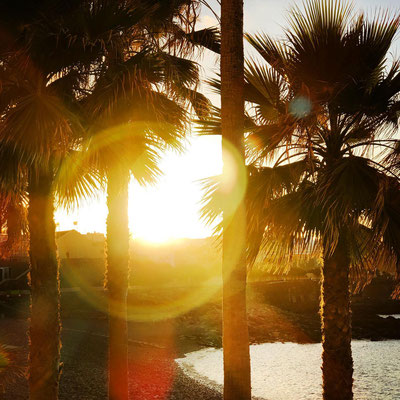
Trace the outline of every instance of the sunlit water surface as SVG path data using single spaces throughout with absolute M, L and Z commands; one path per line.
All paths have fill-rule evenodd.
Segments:
M 321 386 L 321 344 L 271 343 L 251 346 L 252 378 L 252 388 L 254 396 L 270 400 L 320 400 L 322 391 Z M 354 363 L 354 386 L 355 400 L 391 400 L 400 399 L 400 340 L 374 342 L 366 341 L 352 341 Z M 210 348 L 188 354 L 177 362 L 188 375 L 210 386 L 220 388 L 223 382 L 222 350 Z
M 400 314 L 379 314 L 377 315 L 383 318 L 385 318 L 392 317 L 396 319 L 400 319 Z

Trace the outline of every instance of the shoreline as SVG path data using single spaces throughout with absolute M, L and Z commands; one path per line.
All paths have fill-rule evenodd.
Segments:
M 146 400 L 158 399 L 171 400 L 222 400 L 221 388 L 209 385 L 201 380 L 197 381 L 186 374 L 174 359 L 183 358 L 185 354 L 208 347 L 220 348 L 222 344 L 221 331 L 221 300 L 217 297 L 200 306 L 173 318 L 147 322 L 129 321 L 129 356 L 131 368 L 130 383 L 131 397 Z M 60 400 L 107 400 L 107 316 L 74 293 L 64 293 L 61 300 L 62 334 L 61 360 L 64 364 L 60 384 Z M 315 299 L 310 308 L 306 302 L 304 309 L 298 310 L 280 308 L 266 301 L 264 291 L 252 293 L 249 299 L 248 320 L 251 345 L 271 342 L 315 343 L 320 342 L 320 320 Z M 381 318 L 377 314 L 398 314 L 398 303 L 390 305 L 371 305 L 367 302 L 358 302 L 353 303 L 353 340 L 393 340 L 400 339 L 400 320 L 393 318 Z M 26 368 L 28 355 L 28 336 L 29 298 L 25 297 L 0 299 L 0 339 L 2 343 L 16 347 L 16 360 L 19 366 Z M 7 385 L 5 394 L 1 398 L 5 400 L 26 400 L 28 396 L 27 379 L 23 376 Z M 156 292 L 147 298 L 138 297 L 131 299 L 132 304 L 152 304 L 156 301 L 169 299 L 168 294 Z
M 133 362 L 130 380 L 131 395 L 135 398 L 140 398 L 144 400 L 156 399 L 175 400 L 222 400 L 221 387 L 212 382 L 208 382 L 202 377 L 195 379 L 187 373 L 177 360 L 187 353 L 209 347 L 198 343 L 196 339 L 179 338 L 177 343 L 168 348 L 168 342 L 151 338 L 144 340 L 137 340 L 144 338 L 131 337 L 129 344 L 130 361 Z M 60 400 L 76 399 L 85 400 L 107 400 L 107 348 L 106 321 L 96 319 L 87 324 L 85 329 L 70 329 L 69 327 L 87 323 L 87 321 L 75 320 L 64 321 L 62 359 L 64 366 L 60 384 Z M 26 366 L 27 362 L 28 350 L 27 332 L 28 324 L 26 320 L 12 320 L 2 319 L 0 323 L 0 337 L 7 340 L 7 344 L 16 346 L 18 362 Z M 22 400 L 27 399 L 27 382 L 25 377 L 21 376 L 13 383 L 8 384 L 3 400 Z M 159 390 L 160 383 L 166 375 L 165 392 L 159 393 L 158 397 L 150 395 L 154 390 Z M 153 327 L 155 333 L 159 327 L 160 336 L 170 328 L 162 329 L 164 323 Z M 133 324 L 130 330 L 140 336 L 140 326 Z M 273 341 L 282 343 L 289 342 L 282 339 Z M 155 377 L 153 382 L 149 382 L 149 377 Z M 181 345 L 180 349 L 174 345 Z M 255 342 L 251 344 L 261 344 Z

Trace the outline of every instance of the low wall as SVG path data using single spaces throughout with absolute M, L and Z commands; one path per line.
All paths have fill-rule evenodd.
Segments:
M 255 292 L 265 302 L 283 309 L 298 312 L 309 312 L 318 311 L 319 307 L 319 294 L 320 292 L 319 281 L 307 279 L 298 279 L 294 280 L 265 282 L 254 282 L 249 284 L 251 290 Z

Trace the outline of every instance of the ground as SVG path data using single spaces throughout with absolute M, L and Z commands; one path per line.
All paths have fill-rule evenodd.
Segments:
M 161 399 L 170 400 L 221 399 L 221 394 L 200 385 L 184 375 L 175 364 L 174 360 L 188 352 L 210 346 L 221 347 L 221 309 L 218 294 L 207 303 L 172 318 L 164 318 L 142 322 L 129 321 L 129 354 L 130 388 L 131 398 L 144 400 Z M 99 400 L 107 399 L 107 321 L 106 314 L 89 304 L 77 293 L 62 293 L 62 373 L 60 385 L 60 399 Z M 320 341 L 318 309 L 307 307 L 308 312 L 302 312 L 279 308 L 266 302 L 262 293 L 252 293 L 249 302 L 249 326 L 251 343 L 282 341 L 306 343 Z M 28 353 L 27 320 L 29 308 L 27 296 L 3 298 L 0 303 L 0 343 L 13 347 L 9 349 L 16 365 L 26 369 Z M 376 316 L 376 312 L 386 312 L 382 309 L 372 309 L 370 305 L 355 302 L 354 307 L 354 337 L 359 338 L 381 339 L 388 338 L 400 338 L 400 320 L 384 320 Z M 5 400 L 20 400 L 28 398 L 27 383 L 22 369 L 22 374 L 6 385 L 4 396 L 0 396 Z M 162 299 L 163 304 L 168 297 L 164 292 L 144 298 L 131 298 L 131 304 L 147 302 L 154 305 Z M 396 307 L 389 310 L 396 313 Z M 0 380 L 5 376 L 0 374 Z

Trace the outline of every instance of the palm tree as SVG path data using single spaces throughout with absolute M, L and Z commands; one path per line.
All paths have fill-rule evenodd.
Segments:
M 2 94 L 1 105 L 1 154 L 11 155 L 18 160 L 17 177 L 22 175 L 26 182 L 29 200 L 28 221 L 30 236 L 30 274 L 31 296 L 30 347 L 30 366 L 29 383 L 31 399 L 57 399 L 60 370 L 60 333 L 58 261 L 56 252 L 54 214 L 55 189 L 59 186 L 55 179 L 58 173 L 61 161 L 68 153 L 78 145 L 83 130 L 76 114 L 77 99 L 85 93 L 84 88 L 88 82 L 88 71 L 96 60 L 102 47 L 98 41 L 91 42 L 87 28 L 90 19 L 82 21 L 82 15 L 92 15 L 93 7 L 86 1 L 65 3 L 59 2 L 25 3 L 22 9 L 14 2 L 2 2 L 3 29 L 9 40 L 3 41 L 0 49 Z M 89 187 L 87 181 L 76 193 L 69 186 L 68 193 L 73 196 Z M 8 175 L 2 174 L 2 179 L 9 185 Z M 105 31 L 109 31 L 108 26 L 101 26 Z
M 131 174 L 142 184 L 153 182 L 160 171 L 157 166 L 160 151 L 168 144 L 179 145 L 182 133 L 184 113 L 179 106 L 162 95 L 147 92 L 152 95 L 152 104 L 146 104 L 148 99 L 137 93 L 124 98 L 120 97 L 112 108 L 112 121 L 106 115 L 99 119 L 105 128 L 101 129 L 98 124 L 92 128 L 96 131 L 89 142 L 88 151 L 101 171 L 107 176 L 107 204 L 109 212 L 107 219 L 107 259 L 106 284 L 108 292 L 109 332 L 109 397 L 115 399 L 128 398 L 127 327 L 127 301 L 129 262 L 128 194 L 128 186 Z M 176 117 L 175 125 L 169 124 L 169 133 L 166 134 L 166 121 L 163 127 L 160 122 L 153 120 L 158 117 L 153 107 L 165 107 L 165 121 Z M 100 81 L 92 95 L 102 99 L 106 98 Z M 118 109 L 121 104 L 125 107 L 129 101 L 129 116 L 123 111 Z
M 233 210 L 228 195 L 232 195 L 242 183 L 239 178 L 245 167 L 244 160 L 244 138 L 243 134 L 244 122 L 243 115 L 244 111 L 243 40 L 243 1 L 237 0 L 221 0 L 221 127 L 223 150 L 223 180 L 226 184 L 226 195 L 223 207 L 223 336 L 224 362 L 224 399 L 229 400 L 237 399 L 246 400 L 251 399 L 250 364 L 249 345 L 246 304 L 246 283 L 247 271 L 245 250 L 246 240 L 246 211 L 243 198 Z M 233 179 L 233 188 L 228 186 Z
M 59 371 L 60 341 L 58 262 L 56 252 L 55 238 L 53 183 L 53 154 L 50 146 L 54 139 L 60 140 L 60 135 L 69 134 L 70 129 L 57 97 L 51 93 L 52 88 L 46 88 L 42 79 L 38 81 L 38 76 L 33 77 L 13 67 L 15 75 L 19 73 L 28 80 L 33 79 L 29 88 L 23 86 L 24 82 L 18 84 L 20 91 L 18 98 L 12 98 L 2 117 L 2 134 L 5 144 L 15 142 L 13 153 L 18 155 L 21 169 L 25 169 L 25 176 L 29 182 L 27 188 L 29 196 L 28 222 L 30 234 L 30 275 L 31 297 L 30 350 L 30 373 L 29 378 L 31 398 L 36 399 L 48 398 L 53 399 L 57 398 Z M 29 128 L 33 137 L 32 143 L 20 145 Z M 49 147 L 45 156 L 41 145 Z M 48 141 L 50 135 L 55 135 Z M 34 160 L 35 155 L 38 159 Z
M 280 164 L 301 158 L 306 160 L 301 182 L 295 193 L 290 193 L 278 202 L 286 201 L 285 214 L 280 214 L 267 224 L 257 221 L 258 234 L 271 238 L 268 232 L 277 232 L 272 227 L 281 227 L 286 219 L 292 229 L 285 229 L 287 249 L 292 248 L 297 241 L 312 244 L 319 237 L 323 248 L 323 259 L 321 293 L 321 304 L 323 359 L 322 367 L 324 399 L 352 399 L 353 364 L 351 349 L 350 272 L 357 273 L 356 265 L 373 269 L 369 261 L 373 255 L 365 243 L 371 243 L 388 231 L 377 221 L 383 217 L 382 210 L 373 212 L 378 201 L 382 189 L 390 179 L 391 172 L 376 158 L 371 158 L 372 147 L 392 148 L 392 140 L 384 138 L 397 126 L 398 99 L 400 75 L 398 63 L 394 62 L 387 71 L 385 66 L 387 53 L 399 26 L 399 19 L 383 14 L 370 21 L 362 14 L 355 18 L 352 7 L 336 1 L 312 1 L 306 2 L 304 12 L 295 6 L 290 15 L 290 28 L 285 31 L 285 41 L 277 42 L 265 35 L 246 36 L 248 40 L 266 62 L 267 66 L 254 62 L 249 63 L 246 75 L 248 100 L 254 105 L 254 125 L 248 141 L 257 144 L 252 155 L 259 168 L 264 169 L 265 162 L 275 156 Z M 260 202 L 262 214 L 274 214 L 274 206 Z M 370 227 L 373 232 L 378 225 L 382 228 L 379 234 L 366 233 Z M 259 176 L 256 172 L 253 181 L 260 183 Z M 397 176 L 391 180 L 397 182 Z
M 203 45 L 218 49 L 218 36 L 215 30 L 194 31 L 190 25 L 190 31 L 182 29 L 179 20 L 196 2 L 177 1 L 172 3 L 160 1 L 157 7 L 149 10 L 138 23 L 123 35 L 118 36 L 106 46 L 102 67 L 96 74 L 96 83 L 85 101 L 90 129 L 89 153 L 107 177 L 107 201 L 109 212 L 107 220 L 107 283 L 109 306 L 109 397 L 115 399 L 128 398 L 127 339 L 127 302 L 129 259 L 128 200 L 128 187 L 131 172 L 141 184 L 153 180 L 160 172 L 157 167 L 158 153 L 169 146 L 179 148 L 186 126 L 188 114 L 184 107 L 188 102 L 200 116 L 208 111 L 208 101 L 194 90 L 199 79 L 197 63 L 181 57 L 189 52 L 188 47 Z M 188 19 L 193 25 L 193 18 Z

